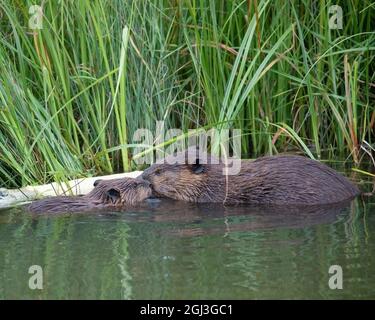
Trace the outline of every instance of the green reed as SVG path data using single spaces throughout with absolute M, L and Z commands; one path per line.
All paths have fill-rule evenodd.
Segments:
M 248 158 L 264 154 L 298 150 L 312 157 L 351 160 L 358 164 L 369 160 L 374 144 L 375 35 L 373 26 L 375 7 L 371 0 L 336 1 L 204 0 L 120 0 L 80 0 L 44 1 L 42 30 L 28 29 L 29 9 L 34 1 L 0 0 L 0 186 L 13 187 L 75 177 L 133 170 L 135 166 L 133 133 L 140 127 L 155 132 L 157 120 L 164 120 L 166 128 L 180 128 L 183 135 L 188 129 L 237 128 L 242 130 L 241 152 Z M 343 9 L 343 30 L 329 29 L 329 7 L 335 3 Z

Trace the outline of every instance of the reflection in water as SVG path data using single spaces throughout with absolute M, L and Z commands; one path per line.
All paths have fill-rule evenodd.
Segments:
M 371 253 L 375 251 L 375 242 L 372 236 L 375 226 L 375 217 L 371 214 L 372 204 L 362 205 L 359 200 L 335 206 L 294 208 L 289 207 L 255 207 L 249 206 L 227 207 L 220 205 L 183 203 L 170 200 L 153 201 L 131 212 L 117 212 L 97 214 L 51 215 L 32 215 L 24 213 L 21 208 L 0 212 L 0 298 L 57 299 L 109 299 L 149 298 L 156 299 L 215 298 L 219 299 L 268 298 L 375 298 L 374 258 Z M 28 287 L 28 267 L 34 264 L 41 265 L 44 271 L 44 289 L 32 291 Z M 336 291 L 328 289 L 329 265 L 340 264 L 344 272 L 344 290 Z
M 298 228 L 311 226 L 316 224 L 331 223 L 335 221 L 338 215 L 347 210 L 350 205 L 350 202 L 332 205 L 320 206 L 308 206 L 304 207 L 298 206 L 248 206 L 244 205 L 227 207 L 219 204 L 203 204 L 187 203 L 182 206 L 181 202 L 164 199 L 156 202 L 147 208 L 147 212 L 152 212 L 152 215 L 147 215 L 146 219 L 158 222 L 173 222 L 177 228 L 169 230 L 171 232 L 183 236 L 205 235 L 210 234 L 223 233 L 227 234 L 231 232 L 242 231 L 251 231 L 276 228 Z M 208 224 L 199 224 L 204 221 L 208 221 Z M 185 226 L 190 223 L 194 224 L 190 227 Z M 142 213 L 142 208 L 137 210 Z M 183 223 L 182 228 L 178 223 Z M 136 219 L 141 219 L 138 215 Z
M 1 273 L 1 285 L 0 298 L 46 298 L 57 299 L 72 298 L 103 299 L 107 298 L 122 299 L 129 299 L 131 294 L 130 277 L 127 271 L 128 249 L 128 238 L 129 226 L 125 223 L 111 223 L 105 220 L 101 222 L 101 217 L 64 216 L 58 217 L 41 217 L 37 219 L 27 215 L 18 216 L 19 212 L 15 212 L 7 224 L 0 224 L 0 252 L 5 253 L 0 267 Z M 42 266 L 44 274 L 44 289 L 40 291 L 33 291 L 28 289 L 28 267 L 35 264 Z

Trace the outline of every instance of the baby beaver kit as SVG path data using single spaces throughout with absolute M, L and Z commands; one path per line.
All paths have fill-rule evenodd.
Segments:
M 120 178 L 122 179 L 104 180 L 99 180 L 95 181 L 93 190 L 86 195 L 80 196 L 61 196 L 43 199 L 32 203 L 28 205 L 27 210 L 34 213 L 47 213 L 82 212 L 102 210 L 114 210 L 125 209 L 133 206 L 151 196 L 152 192 L 149 182 L 140 179 L 126 178 Z

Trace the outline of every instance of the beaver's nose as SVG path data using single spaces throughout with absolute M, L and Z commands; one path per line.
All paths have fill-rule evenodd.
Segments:
M 147 187 L 151 187 L 151 183 L 147 180 L 142 179 L 142 178 L 143 177 L 139 178 L 139 182 L 144 186 Z
M 147 169 L 143 171 L 143 173 L 138 177 L 144 180 L 149 180 L 150 176 L 150 168 L 147 168 Z

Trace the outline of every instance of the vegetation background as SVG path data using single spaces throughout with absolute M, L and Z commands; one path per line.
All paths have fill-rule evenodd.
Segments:
M 132 136 L 137 128 L 147 128 L 155 132 L 156 121 L 164 120 L 167 128 L 193 129 L 202 128 L 238 128 L 242 130 L 242 153 L 248 157 L 297 149 L 316 158 L 350 160 L 357 166 L 369 161 L 374 150 L 375 46 L 375 3 L 370 0 L 335 1 L 279 0 L 45 0 L 40 3 L 43 9 L 42 29 L 29 29 L 29 23 L 36 11 L 29 11 L 35 0 L 0 0 L 0 186 L 11 187 L 62 180 L 81 176 L 134 170 Z M 330 29 L 328 24 L 333 14 L 329 12 L 331 5 L 340 5 L 343 15 L 343 29 Z

